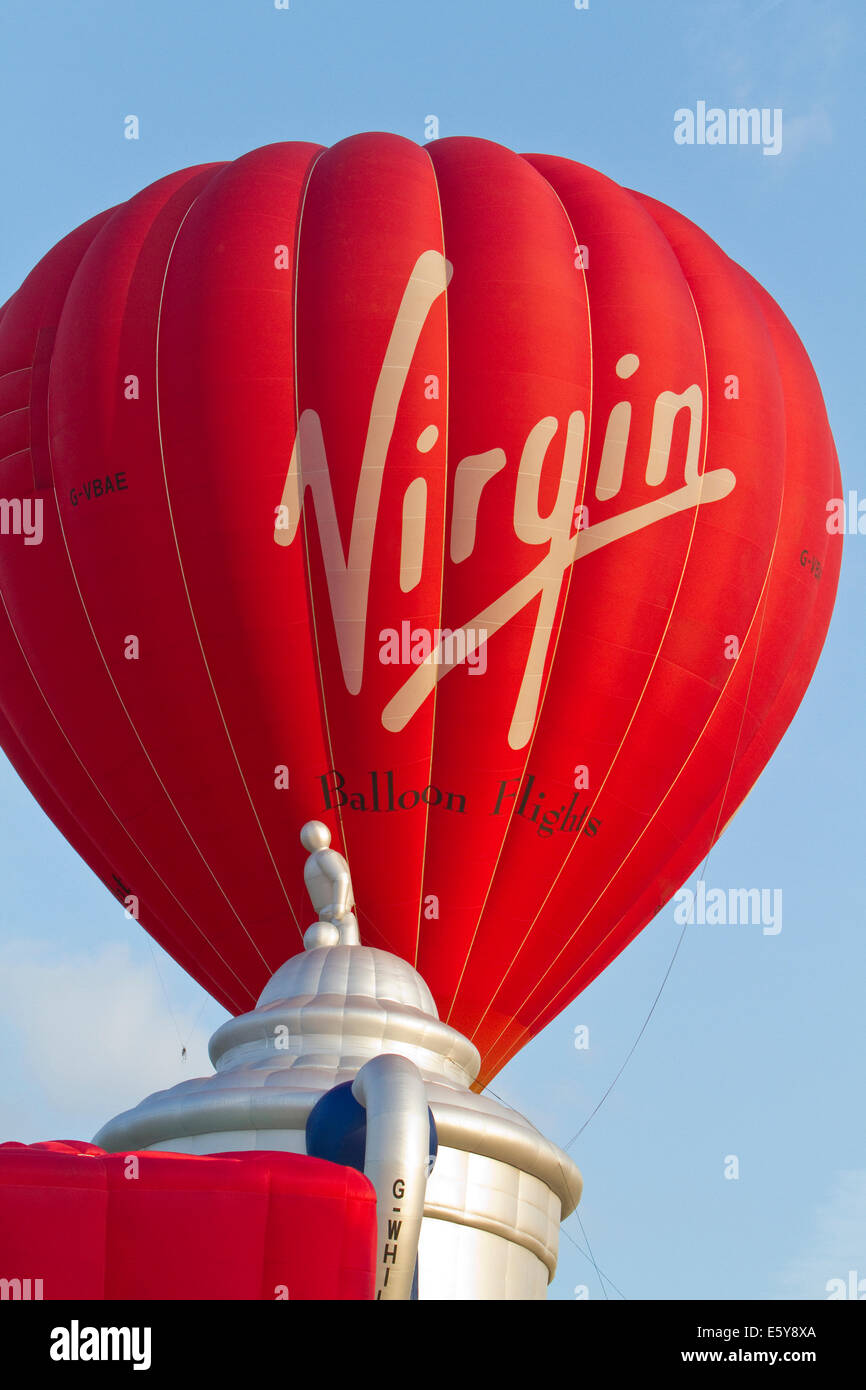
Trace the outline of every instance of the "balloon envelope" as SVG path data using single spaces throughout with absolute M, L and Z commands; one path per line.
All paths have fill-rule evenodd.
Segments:
M 838 465 L 819 387 L 800 341 L 769 295 L 685 217 L 576 163 L 460 137 L 421 148 L 396 136 L 369 133 L 334 146 L 276 143 L 234 161 L 178 171 L 78 229 L 46 255 L 0 316 L 0 446 L 3 497 L 20 500 L 22 531 L 0 542 L 0 736 L 10 760 L 64 834 L 155 938 L 229 1010 L 246 1010 L 310 924 L 298 828 L 322 818 L 351 864 L 362 942 L 404 955 L 428 980 L 442 1016 L 475 1040 L 484 1057 L 480 1085 L 619 953 L 697 866 L 758 777 L 800 702 L 823 644 L 837 584 L 842 538 L 827 532 L 827 500 L 840 494 Z
M 371 1182 L 350 1168 L 296 1154 L 265 1151 L 197 1155 L 158 1152 L 112 1153 L 80 1141 L 50 1141 L 37 1144 L 0 1143 L 0 1246 L 14 1292 L 3 1297 L 55 1300 L 184 1300 L 369 1299 L 374 1295 L 376 1262 L 376 1198 Z

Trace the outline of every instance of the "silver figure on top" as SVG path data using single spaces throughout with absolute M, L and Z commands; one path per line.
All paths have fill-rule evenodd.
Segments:
M 346 859 L 330 847 L 332 833 L 324 823 L 315 820 L 305 823 L 300 832 L 301 844 L 311 853 L 304 867 L 305 882 L 312 903 L 318 914 L 318 921 L 308 928 L 303 938 L 306 951 L 324 946 L 359 945 L 359 935 L 357 919 L 353 911 L 354 899 L 350 872 Z

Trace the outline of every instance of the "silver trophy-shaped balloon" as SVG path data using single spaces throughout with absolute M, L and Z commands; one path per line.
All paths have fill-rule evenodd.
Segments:
M 366 1115 L 364 1170 L 376 1189 L 378 1214 L 377 1299 L 410 1298 L 415 1274 L 420 1299 L 542 1299 L 555 1270 L 560 1222 L 578 1204 L 582 1177 L 570 1157 L 541 1135 L 529 1121 L 488 1094 L 477 1095 L 470 1090 L 480 1068 L 480 1055 L 472 1042 L 439 1018 L 433 997 L 423 978 L 408 962 L 389 952 L 360 944 L 351 876 L 346 859 L 330 847 L 331 833 L 322 822 L 305 823 L 300 838 L 309 855 L 303 875 L 317 919 L 304 934 L 304 950 L 291 956 L 270 978 L 252 1011 L 226 1021 L 209 1043 L 215 1075 L 185 1081 L 109 1121 L 95 1138 L 107 1150 L 159 1149 L 202 1154 L 265 1148 L 307 1154 L 307 1123 L 313 1109 L 346 1082 Z M 430 1166 L 431 1114 L 439 1150 Z

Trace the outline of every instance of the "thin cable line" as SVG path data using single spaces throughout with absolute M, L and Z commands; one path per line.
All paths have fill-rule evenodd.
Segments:
M 577 1209 L 576 1207 L 572 1214 L 576 1216 L 589 1252 L 583 1250 L 566 1229 L 563 1223 L 560 1224 L 560 1229 L 584 1257 L 593 1264 L 606 1299 L 609 1297 L 604 1286 L 605 1279 L 625 1301 L 625 1296 L 609 1276 L 604 1275 L 595 1259 L 594 1255 Z M 504 1106 L 513 1109 L 508 1102 L 489 1086 L 484 1088 Z M 565 1177 L 561 1162 L 559 1165 L 564 1181 Z
M 580 1245 L 569 1232 L 564 1223 L 560 1227 L 561 1231 L 579 1253 L 589 1262 L 591 1257 Z M 607 1282 L 620 1296 L 623 1301 L 628 1301 L 627 1297 L 622 1292 L 610 1277 L 603 1273 L 594 1260 L 592 1260 L 601 1283 L 603 1277 Z M 581 1229 L 583 1232 L 583 1227 L 581 1222 Z M 604 1288 L 603 1282 L 601 1287 Z
M 567 1152 L 580 1136 L 601 1108 L 627 1066 L 643 1035 L 655 1010 L 670 974 L 684 938 L 687 924 L 684 924 L 667 969 L 647 1015 L 637 1035 L 622 1064 L 599 1101 L 584 1123 L 577 1132 L 563 1148 Z
M 566 1152 L 582 1133 L 601 1108 L 628 1064 L 654 1012 L 669 977 L 683 941 L 688 923 L 684 923 L 669 964 L 649 1011 L 623 1063 L 596 1106 L 582 1126 L 565 1147 Z M 751 671 L 729 774 L 720 801 L 713 834 L 703 862 L 698 871 L 696 883 L 705 879 L 710 856 L 714 848 L 731 778 L 736 761 L 754 676 L 766 609 L 766 593 Z
M 609 1297 L 604 1280 L 594 1255 L 584 1227 L 579 1214 L 576 1208 L 574 1214 L 578 1222 L 583 1236 L 586 1243 L 590 1258 L 602 1288 L 605 1299 L 609 1301 Z
M 172 1021 L 180 1049 L 184 1050 L 184 1045 L 177 1022 L 166 985 L 159 969 L 153 947 L 152 937 L 146 932 L 145 936 L 149 949 L 154 969 L 161 986 L 167 1009 Z

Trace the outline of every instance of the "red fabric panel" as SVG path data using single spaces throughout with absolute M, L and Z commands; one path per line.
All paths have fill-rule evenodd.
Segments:
M 41 1279 L 43 1298 L 142 1299 L 366 1299 L 374 1296 L 376 1207 L 372 1185 L 358 1172 L 325 1161 L 270 1150 L 203 1156 L 168 1153 L 108 1154 L 92 1145 L 54 1141 L 30 1146 L 12 1143 L 0 1145 L 0 1277 Z
M 103 1153 L 88 1146 L 54 1142 L 35 1145 L 8 1143 L 0 1144 L 0 1278 L 41 1280 L 44 1299 L 100 1299 L 104 1298 L 107 1212 L 106 1172 Z

